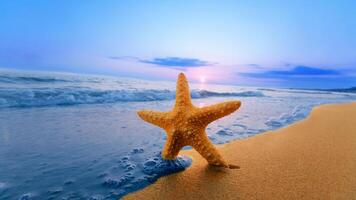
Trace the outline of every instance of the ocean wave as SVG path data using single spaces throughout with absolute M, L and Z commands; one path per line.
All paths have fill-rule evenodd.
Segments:
M 272 118 L 267 120 L 265 123 L 269 128 L 273 130 L 276 129 L 280 128 L 288 124 L 291 124 L 302 119 L 306 117 L 311 109 L 312 106 L 308 105 L 310 106 L 297 106 L 293 109 L 291 113 L 285 113 L 276 118 Z
M 205 90 L 193 90 L 191 94 L 192 98 L 197 98 L 216 97 L 255 97 L 263 97 L 265 96 L 262 92 L 258 91 L 251 91 L 233 92 L 216 92 Z
M 306 90 L 290 89 L 278 89 L 262 88 L 257 88 L 257 90 L 262 91 L 274 92 L 283 93 L 288 93 L 305 94 L 332 94 L 332 92 L 330 91 L 324 90 L 326 91 L 318 90 Z
M 90 88 L 84 88 L 76 87 L 74 88 L 32 88 L 30 89 L 26 88 L 0 89 L 0 108 L 9 107 L 32 107 L 55 106 L 65 105 L 88 104 L 101 104 L 105 103 L 128 102 L 152 101 L 169 100 L 173 100 L 175 97 L 175 91 L 169 90 L 146 89 L 140 90 L 139 89 L 127 90 L 123 89 L 119 90 L 102 90 Z M 230 92 L 216 92 L 205 90 L 193 90 L 191 93 L 192 98 L 224 97 L 263 97 L 264 93 L 257 91 Z
M 38 83 L 45 83 L 66 82 L 71 82 L 73 81 L 58 78 L 50 77 L 40 77 L 22 76 L 16 76 L 0 75 L 0 83 Z

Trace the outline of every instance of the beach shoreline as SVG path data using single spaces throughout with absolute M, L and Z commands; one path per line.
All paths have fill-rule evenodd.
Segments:
M 274 131 L 270 131 L 242 140 L 236 140 L 226 144 L 218 146 L 219 150 L 229 163 L 239 165 L 241 169 L 224 169 L 209 167 L 204 159 L 193 150 L 182 151 L 180 155 L 187 155 L 193 158 L 193 165 L 183 172 L 163 177 L 156 182 L 142 190 L 127 195 L 123 199 L 168 199 L 174 197 L 174 199 L 352 199 L 356 198 L 356 170 L 356 114 L 356 102 L 351 103 L 323 105 L 314 108 L 310 115 L 304 120 Z

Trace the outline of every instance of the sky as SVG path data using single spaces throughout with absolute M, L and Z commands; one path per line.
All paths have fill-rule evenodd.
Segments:
M 142 78 L 152 80 L 175 80 L 178 72 L 184 72 L 191 81 L 248 86 L 256 86 L 306 88 L 335 88 L 356 86 L 356 1 L 336 0 L 275 1 L 181 0 L 144 1 L 132 0 L 123 1 L 63 0 L 1 0 L 0 5 L 0 68 L 31 70 L 71 72 L 90 74 L 98 74 Z

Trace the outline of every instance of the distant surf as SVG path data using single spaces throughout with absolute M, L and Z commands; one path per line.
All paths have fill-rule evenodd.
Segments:
M 175 91 L 167 90 L 153 90 L 155 89 L 147 90 L 101 90 L 86 88 L 37 88 L 35 89 L 0 89 L 0 107 L 36 107 L 62 105 L 89 104 L 96 104 L 122 102 L 131 102 L 169 100 L 173 100 L 175 97 Z M 229 93 L 228 92 L 222 93 L 204 90 L 195 90 L 191 92 L 192 99 L 193 98 L 222 97 L 261 97 L 265 95 L 261 92 L 250 91 Z
M 147 88 L 143 87 L 136 87 L 141 84 L 143 80 L 114 78 L 73 75 L 53 74 L 39 74 L 17 73 L 8 73 L 0 73 L 0 82 L 3 86 L 0 87 L 0 107 L 32 107 L 55 106 L 83 104 L 98 104 L 122 102 L 133 102 L 152 101 L 171 100 L 175 99 L 175 90 L 167 83 L 167 87 L 172 89 L 154 89 L 158 82 L 150 81 L 144 81 Z M 264 93 L 260 91 L 253 91 L 221 92 L 202 89 L 200 90 L 196 89 L 191 91 L 192 98 L 225 97 L 265 97 Z

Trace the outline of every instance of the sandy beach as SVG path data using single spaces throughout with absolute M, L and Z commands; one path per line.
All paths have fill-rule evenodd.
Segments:
M 209 167 L 204 159 L 193 150 L 183 151 L 180 155 L 190 155 L 193 159 L 193 165 L 183 172 L 160 178 L 157 182 L 140 191 L 127 195 L 123 199 L 356 199 L 356 102 L 345 104 L 325 105 L 314 108 L 311 114 L 304 120 L 281 129 L 267 132 L 243 140 L 239 140 L 219 146 L 219 150 L 230 163 L 239 165 L 241 169 L 224 169 Z

